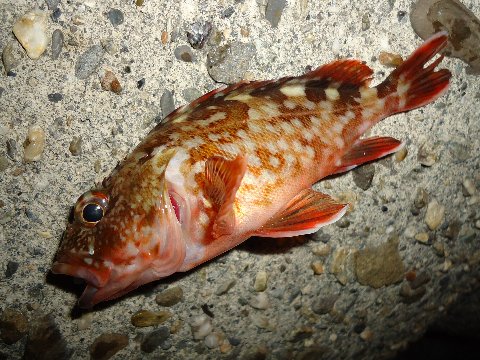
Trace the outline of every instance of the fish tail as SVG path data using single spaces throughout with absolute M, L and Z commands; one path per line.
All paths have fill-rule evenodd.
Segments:
M 446 32 L 440 32 L 435 34 L 428 39 L 418 48 L 397 68 L 388 76 L 386 80 L 377 87 L 379 97 L 387 97 L 389 106 L 391 113 L 403 112 L 420 107 L 432 102 L 446 92 L 449 86 L 449 80 L 451 76 L 450 70 L 442 69 L 435 71 L 435 67 L 442 61 L 443 55 L 439 57 L 426 67 L 425 65 L 439 53 L 447 45 L 448 35 Z

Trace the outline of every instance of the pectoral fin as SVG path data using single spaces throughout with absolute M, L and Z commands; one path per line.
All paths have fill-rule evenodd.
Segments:
M 216 218 L 213 227 L 213 237 L 217 238 L 223 235 L 231 234 L 235 225 L 235 215 L 233 206 L 236 193 L 246 172 L 247 164 L 245 157 L 238 155 L 234 160 L 227 160 L 222 157 L 215 156 L 207 160 L 205 166 L 206 188 L 206 193 L 215 208 L 218 209 Z
M 328 195 L 308 189 L 306 189 L 299 194 L 290 201 L 283 210 L 279 212 L 255 233 L 255 236 L 268 237 L 288 237 L 308 234 L 315 232 L 320 228 L 336 221 L 344 215 L 349 204 L 342 204 L 337 202 Z
M 341 160 L 341 165 L 338 166 L 334 173 L 341 173 L 352 169 L 364 163 L 375 160 L 395 152 L 402 148 L 404 144 L 399 140 L 389 137 L 374 137 L 370 138 L 358 140 L 350 150 L 345 154 L 343 156 Z

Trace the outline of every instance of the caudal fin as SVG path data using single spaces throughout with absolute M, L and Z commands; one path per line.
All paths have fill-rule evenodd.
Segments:
M 390 105 L 392 109 L 392 113 L 407 111 L 427 104 L 432 102 L 446 92 L 449 86 L 449 80 L 451 76 L 450 70 L 442 69 L 435 71 L 435 67 L 442 61 L 443 57 L 442 55 L 425 68 L 425 65 L 447 45 L 448 34 L 445 32 L 439 32 L 428 39 L 410 55 L 408 59 L 404 62 L 389 75 L 385 81 L 378 86 L 379 97 L 391 97 Z

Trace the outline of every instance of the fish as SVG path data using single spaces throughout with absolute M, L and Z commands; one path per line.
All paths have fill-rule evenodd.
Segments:
M 315 183 L 329 175 L 344 173 L 358 166 L 394 153 L 405 145 L 402 141 L 387 136 L 361 137 L 373 126 L 384 118 L 429 104 L 446 92 L 452 75 L 448 69 L 435 70 L 444 57 L 440 53 L 447 43 L 448 34 L 440 31 L 422 44 L 380 84 L 372 87 L 373 70 L 359 60 L 347 59 L 337 60 L 297 77 L 286 77 L 276 80 L 243 82 L 219 88 L 176 110 L 155 126 L 130 154 L 125 158 L 99 186 L 86 192 L 78 198 L 58 249 L 51 272 L 84 279 L 86 286 L 78 302 L 79 307 L 90 308 L 101 302 L 117 298 L 143 285 L 178 272 L 185 272 L 235 247 L 251 237 L 279 238 L 310 234 L 338 220 L 346 213 L 348 205 L 311 188 Z

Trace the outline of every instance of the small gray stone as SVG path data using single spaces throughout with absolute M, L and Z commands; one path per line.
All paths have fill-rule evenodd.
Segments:
M 286 0 L 269 0 L 265 11 L 265 18 L 271 23 L 272 27 L 276 28 L 277 27 L 282 15 L 284 9 L 286 5 Z
M 9 166 L 9 161 L 6 156 L 0 155 L 0 172 L 4 172 Z
M 209 36 L 212 29 L 212 24 L 209 22 L 202 23 L 198 22 L 192 25 L 190 31 L 187 31 L 187 39 L 191 46 L 195 49 L 202 49 L 205 43 Z
M 47 5 L 48 9 L 53 11 L 56 10 L 60 2 L 60 0 L 45 0 L 45 1 Z
M 371 25 L 370 24 L 369 13 L 368 15 L 367 13 L 363 15 L 361 19 L 361 30 L 364 31 L 368 30 L 369 29 Z
M 173 95 L 169 90 L 165 90 L 162 95 L 160 101 L 160 105 L 162 112 L 163 118 L 166 118 L 169 114 L 175 110 L 175 107 Z
M 11 278 L 16 272 L 19 266 L 19 263 L 15 261 L 8 261 L 6 268 L 5 274 L 5 278 Z
M 104 54 L 104 49 L 99 45 L 93 45 L 82 54 L 78 58 L 75 67 L 75 73 L 76 77 L 83 80 L 86 79 L 96 71 L 102 61 Z
M 60 102 L 63 98 L 63 95 L 60 93 L 52 93 L 47 95 L 49 101 L 56 103 Z
M 339 296 L 338 294 L 331 294 L 333 295 L 328 295 L 315 298 L 311 306 L 313 312 L 319 315 L 327 314 L 328 313 L 332 310 L 334 306 L 336 301 L 338 300 Z
M 193 53 L 190 47 L 186 45 L 180 45 L 182 46 L 178 46 L 174 51 L 174 54 L 177 59 L 186 62 L 193 62 L 195 58 Z
M 252 61 L 254 61 L 256 53 L 256 49 L 253 44 L 247 43 L 234 42 L 225 46 L 215 47 L 207 54 L 207 69 L 211 78 L 216 81 L 227 84 L 232 84 L 238 82 L 244 78 L 245 73 L 249 68 Z
M 372 164 L 365 164 L 367 165 L 360 166 L 353 170 L 352 174 L 354 183 L 360 188 L 365 191 L 366 190 L 371 186 L 375 172 L 375 166 Z
M 161 327 L 147 334 L 141 344 L 141 350 L 146 353 L 150 353 L 154 351 L 158 347 L 160 346 L 169 338 L 170 334 L 169 328 L 165 326 L 161 326 Z
M 427 209 L 425 216 L 425 221 L 430 230 L 435 230 L 444 222 L 445 212 L 445 208 L 443 205 L 439 204 L 437 200 L 435 199 L 434 199 L 428 204 Z
M 107 16 L 113 26 L 115 27 L 123 23 L 124 21 L 124 16 L 123 12 L 117 9 L 111 8 L 107 14 Z
M 59 29 L 57 29 L 53 32 L 52 37 L 52 42 L 51 46 L 52 56 L 51 54 L 53 60 L 58 59 L 62 49 L 64 41 L 64 37 L 63 32 Z
M 196 88 L 186 88 L 182 93 L 183 96 L 185 100 L 189 103 L 197 99 L 204 94 Z

